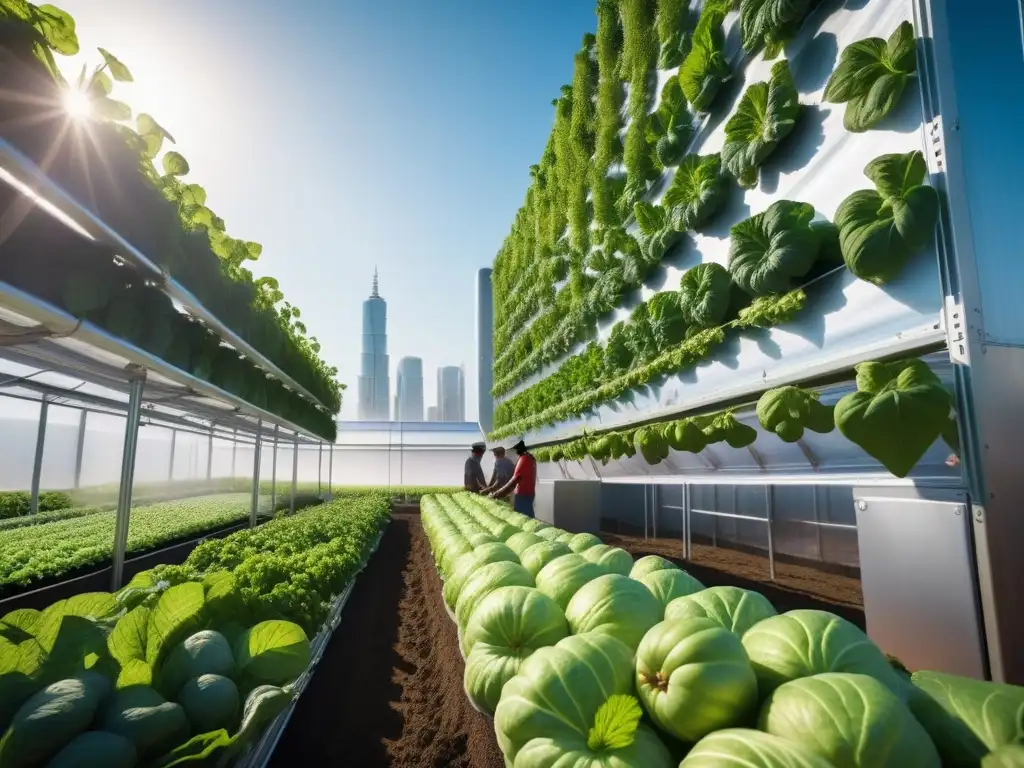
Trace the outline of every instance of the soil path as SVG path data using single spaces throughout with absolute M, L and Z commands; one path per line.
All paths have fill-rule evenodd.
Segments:
M 388 527 L 378 549 L 359 578 L 336 630 L 274 753 L 271 765 L 286 768 L 296 765 L 347 765 L 374 768 L 381 766 L 404 768 L 503 768 L 503 761 L 495 740 L 491 721 L 471 708 L 462 688 L 463 662 L 457 648 L 456 628 L 444 609 L 439 578 L 417 514 L 396 513 Z

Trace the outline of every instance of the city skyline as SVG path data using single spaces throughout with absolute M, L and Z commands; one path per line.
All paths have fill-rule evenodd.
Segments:
M 362 347 L 357 389 L 358 405 L 358 419 L 364 421 L 390 421 L 390 397 L 389 358 L 387 352 L 387 302 L 380 296 L 378 269 L 374 267 L 371 296 L 362 303 Z

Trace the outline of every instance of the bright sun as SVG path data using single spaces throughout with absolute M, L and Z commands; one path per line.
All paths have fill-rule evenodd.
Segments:
M 91 105 L 90 100 L 84 92 L 76 89 L 70 89 L 65 92 L 63 99 L 63 105 L 65 110 L 70 117 L 77 120 L 85 119 L 89 117 L 91 112 Z

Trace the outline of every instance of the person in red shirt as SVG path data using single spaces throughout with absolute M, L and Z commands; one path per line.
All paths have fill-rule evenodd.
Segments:
M 528 452 L 524 443 L 521 439 L 512 447 L 518 458 L 512 477 L 505 485 L 489 494 L 495 498 L 503 498 L 514 490 L 513 509 L 529 517 L 534 518 L 534 503 L 536 483 L 536 459 Z

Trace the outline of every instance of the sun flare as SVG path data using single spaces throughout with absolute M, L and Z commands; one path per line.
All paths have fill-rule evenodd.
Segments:
M 68 89 L 63 96 L 63 107 L 70 118 L 77 120 L 83 120 L 88 118 L 91 113 L 91 103 L 87 94 L 82 91 L 75 89 Z

